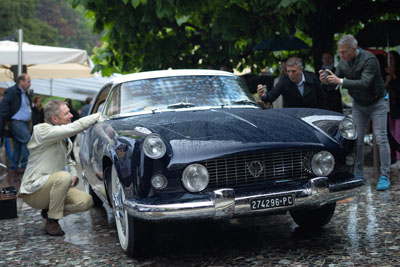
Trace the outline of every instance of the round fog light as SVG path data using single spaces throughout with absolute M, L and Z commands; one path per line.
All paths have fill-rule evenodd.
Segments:
M 163 189 L 167 186 L 168 182 L 165 176 L 161 175 L 162 174 L 157 174 L 151 178 L 151 185 L 156 189 Z
M 209 175 L 208 171 L 206 167 L 200 164 L 192 164 L 188 166 L 187 166 L 183 172 L 182 177 L 182 182 L 184 186 L 188 191 L 193 192 L 199 192 L 203 190 L 208 186 L 209 180 Z
M 326 151 L 320 151 L 313 156 L 312 161 L 312 169 L 315 175 L 320 176 L 327 176 L 333 171 L 335 163 L 334 157 L 330 152 Z

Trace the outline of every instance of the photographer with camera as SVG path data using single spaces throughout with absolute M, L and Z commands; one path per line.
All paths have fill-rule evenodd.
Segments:
M 351 35 L 343 35 L 338 42 L 338 51 L 341 59 L 334 74 L 331 70 L 325 70 L 330 74 L 326 76 L 323 70 L 319 71 L 321 82 L 326 85 L 332 85 L 346 88 L 353 99 L 352 112 L 352 117 L 356 124 L 358 134 L 356 160 L 355 165 L 355 176 L 363 176 L 364 150 L 364 137 L 367 124 L 369 119 L 372 119 L 373 132 L 376 138 L 376 142 L 379 148 L 381 177 L 380 175 L 376 190 L 387 190 L 390 186 L 389 174 L 390 170 L 390 150 L 387 137 L 387 107 L 386 90 L 379 63 L 376 57 L 371 53 L 362 49 L 358 48 L 358 41 Z
M 326 85 L 323 84 L 322 87 L 326 93 L 327 101 L 327 109 L 341 113 L 343 113 L 342 98 L 339 86 L 333 85 L 334 84 Z M 322 66 L 321 68 L 326 77 L 327 76 L 329 75 L 328 69 L 329 70 L 334 73 L 335 73 L 336 67 L 335 69 L 333 58 L 333 54 L 329 52 L 324 52 L 321 59 L 322 61 Z
M 257 87 L 257 92 L 260 99 L 266 103 L 271 103 L 277 99 L 281 94 L 283 99 L 283 107 L 296 107 L 319 108 L 326 108 L 326 102 L 325 93 L 321 88 L 320 82 L 315 74 L 304 70 L 302 60 L 296 57 L 292 57 L 287 60 L 286 65 L 287 75 L 284 75 L 274 87 L 270 91 L 266 92 L 260 83 Z

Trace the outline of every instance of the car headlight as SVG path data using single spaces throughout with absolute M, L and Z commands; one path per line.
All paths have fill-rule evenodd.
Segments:
M 356 125 L 352 119 L 348 117 L 347 117 L 340 121 L 339 126 L 339 131 L 343 138 L 351 140 L 355 140 L 357 137 Z
M 209 180 L 209 175 L 208 171 L 206 167 L 200 164 L 192 164 L 188 166 L 187 166 L 183 172 L 182 178 L 182 182 L 184 186 L 188 191 L 193 192 L 199 192 L 203 190 L 208 186 Z
M 318 176 L 327 176 L 333 171 L 335 163 L 334 157 L 333 156 L 330 152 L 326 151 L 320 151 L 313 156 L 311 164 L 313 172 Z
M 157 135 L 155 134 L 150 134 L 145 138 L 143 148 L 145 155 L 153 159 L 158 159 L 164 156 L 166 152 L 166 146 L 162 139 Z
M 160 174 L 155 174 L 151 179 L 151 185 L 156 189 L 163 189 L 167 186 L 168 182 L 167 178 L 164 176 Z

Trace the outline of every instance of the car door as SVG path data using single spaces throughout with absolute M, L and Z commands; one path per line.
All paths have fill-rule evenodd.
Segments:
M 94 191 L 99 192 L 101 189 L 103 182 L 101 161 L 101 157 L 99 154 L 100 149 L 99 144 L 99 131 L 95 128 L 101 129 L 101 124 L 102 126 L 104 118 L 103 114 L 99 121 L 99 122 L 90 127 L 82 133 L 79 141 L 80 145 L 80 161 L 82 166 L 82 170 L 84 175 L 88 181 Z M 89 114 L 94 114 L 98 112 L 103 112 L 104 106 L 107 100 L 106 100 L 113 84 L 108 84 L 101 89 L 98 94 L 90 110 Z

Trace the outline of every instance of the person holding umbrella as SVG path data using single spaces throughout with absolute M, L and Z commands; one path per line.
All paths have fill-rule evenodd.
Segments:
M 322 70 L 319 71 L 321 82 L 326 85 L 333 84 L 348 89 L 349 93 L 353 98 L 352 116 L 356 124 L 358 134 L 356 159 L 355 166 L 355 176 L 363 176 L 364 150 L 364 137 L 367 124 L 369 119 L 372 118 L 373 130 L 380 153 L 380 170 L 381 174 L 376 188 L 381 191 L 386 190 L 390 187 L 389 173 L 390 171 L 390 150 L 387 135 L 387 108 L 386 89 L 377 58 L 371 53 L 362 49 L 358 48 L 358 43 L 354 36 L 350 35 L 343 35 L 338 42 L 338 52 L 341 59 L 334 74 L 331 70 L 325 70 L 328 75 Z

